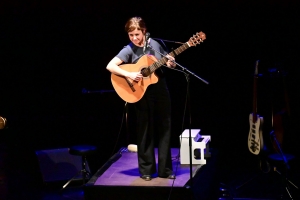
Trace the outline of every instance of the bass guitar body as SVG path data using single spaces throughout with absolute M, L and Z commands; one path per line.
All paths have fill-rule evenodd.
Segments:
M 149 85 L 154 84 L 158 82 L 158 77 L 153 73 L 143 78 L 141 81 L 137 82 L 127 78 L 123 76 L 119 76 L 115 74 L 111 73 L 111 81 L 114 88 L 118 95 L 125 101 L 129 103 L 134 103 L 140 100 L 143 96 L 146 90 Z M 145 55 L 140 58 L 136 64 L 128 64 L 120 65 L 119 67 L 129 72 L 134 72 L 141 71 L 156 62 L 158 60 L 153 56 L 149 55 Z
M 263 141 L 262 131 L 263 121 L 263 117 L 258 116 L 260 115 L 253 116 L 252 112 L 249 116 L 249 120 L 250 128 L 248 138 L 248 145 L 249 151 L 253 154 L 258 155 L 262 149 L 264 144 Z

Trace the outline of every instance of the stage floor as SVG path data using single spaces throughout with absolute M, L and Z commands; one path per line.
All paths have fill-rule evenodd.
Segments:
M 180 161 L 178 159 L 179 149 L 172 149 L 173 167 L 174 172 L 176 175 L 176 179 L 174 180 L 167 179 L 156 177 L 149 181 L 144 181 L 140 176 L 138 168 L 137 153 L 127 151 L 123 152 L 121 157 L 114 163 L 95 181 L 94 185 L 103 185 L 126 186 L 168 186 L 183 187 L 187 182 L 190 178 L 190 165 L 180 165 Z M 193 165 L 192 169 L 195 170 L 198 165 Z M 156 150 L 156 162 L 157 160 L 157 148 Z
M 190 169 L 190 165 L 181 165 L 179 159 L 179 148 L 172 148 L 171 151 L 173 167 L 173 170 L 176 176 L 175 180 L 160 178 L 156 176 L 150 181 L 144 181 L 140 176 L 138 168 L 137 153 L 130 152 L 125 148 L 121 150 L 102 167 L 98 171 L 85 186 L 85 199 L 87 200 L 100 198 L 105 199 L 109 198 L 112 199 L 124 192 L 128 193 L 130 191 L 136 195 L 140 195 L 146 194 L 151 199 L 164 196 L 165 200 L 172 189 L 172 199 L 180 199 L 184 197 L 189 200 L 188 195 L 192 195 L 188 188 L 192 184 L 190 180 L 191 174 L 193 178 L 202 169 L 204 165 L 192 165 L 192 173 Z M 152 190 L 155 191 L 156 196 L 154 198 Z M 155 150 L 156 156 L 156 162 L 157 160 L 157 149 Z M 125 199 L 123 195 L 121 199 Z M 137 199 L 141 199 L 141 195 Z M 145 196 L 143 199 L 148 199 Z M 114 194 L 107 194 L 112 192 Z

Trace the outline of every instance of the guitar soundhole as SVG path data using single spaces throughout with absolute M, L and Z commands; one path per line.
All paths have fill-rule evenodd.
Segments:
M 142 68 L 141 71 L 141 75 L 142 73 L 143 77 L 146 77 L 150 75 L 150 72 L 148 68 Z

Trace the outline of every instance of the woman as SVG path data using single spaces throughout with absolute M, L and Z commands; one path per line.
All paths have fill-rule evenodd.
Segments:
M 160 68 L 155 72 L 159 79 L 156 84 L 149 85 L 142 98 L 138 102 L 134 103 L 137 119 L 137 139 L 139 171 L 143 180 L 150 181 L 157 172 L 159 177 L 163 178 L 176 179 L 172 169 L 171 153 L 170 149 L 171 127 L 171 103 L 168 90 L 162 69 Z M 144 50 L 146 27 L 144 20 L 139 17 L 132 17 L 127 22 L 125 26 L 125 30 L 128 34 L 131 43 L 124 47 L 108 64 L 106 68 L 112 73 L 120 75 L 131 79 L 135 81 L 140 81 L 143 77 L 140 71 L 133 72 L 129 72 L 120 68 L 119 65 L 126 63 L 136 63 L 145 53 L 154 55 L 159 60 L 162 56 L 161 54 L 166 55 L 166 53 L 159 43 L 154 40 L 150 39 L 148 41 L 152 48 Z M 154 149 L 154 133 L 158 133 L 158 170 L 156 170 L 155 154 Z M 169 60 L 167 61 L 166 65 L 171 68 L 177 66 L 171 61 L 175 59 L 168 55 Z

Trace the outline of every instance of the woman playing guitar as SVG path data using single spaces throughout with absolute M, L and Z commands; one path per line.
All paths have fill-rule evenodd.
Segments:
M 142 68 L 148 66 L 149 62 L 161 58 L 162 56 L 156 52 L 151 50 L 145 46 L 149 41 L 151 46 L 165 56 L 167 54 L 157 41 L 153 40 L 148 40 L 145 36 L 147 31 L 145 23 L 143 19 L 139 17 L 133 17 L 128 20 L 125 26 L 125 29 L 131 42 L 126 46 L 108 63 L 107 68 L 110 72 L 122 80 L 126 79 L 125 84 L 145 84 L 144 82 L 149 81 L 156 84 L 149 85 L 146 91 L 136 91 L 142 95 L 141 99 L 136 102 L 131 102 L 135 108 L 137 119 L 136 123 L 138 156 L 139 171 L 142 179 L 147 181 L 151 180 L 153 175 L 157 172 L 154 151 L 154 133 L 157 133 L 159 138 L 158 145 L 158 176 L 162 178 L 176 179 L 172 169 L 170 146 L 171 130 L 171 102 L 164 75 L 162 70 L 157 70 L 156 74 L 152 74 L 146 77 L 142 73 Z M 168 56 L 170 58 L 165 64 L 172 69 L 176 65 L 170 60 L 174 60 L 174 57 Z M 121 64 L 133 64 L 137 62 L 141 65 L 127 65 L 126 70 L 122 68 Z M 144 55 L 146 54 L 152 54 L 152 56 Z M 137 90 L 142 87 L 135 89 L 132 87 L 133 90 Z M 158 130 L 154 129 L 158 126 Z

